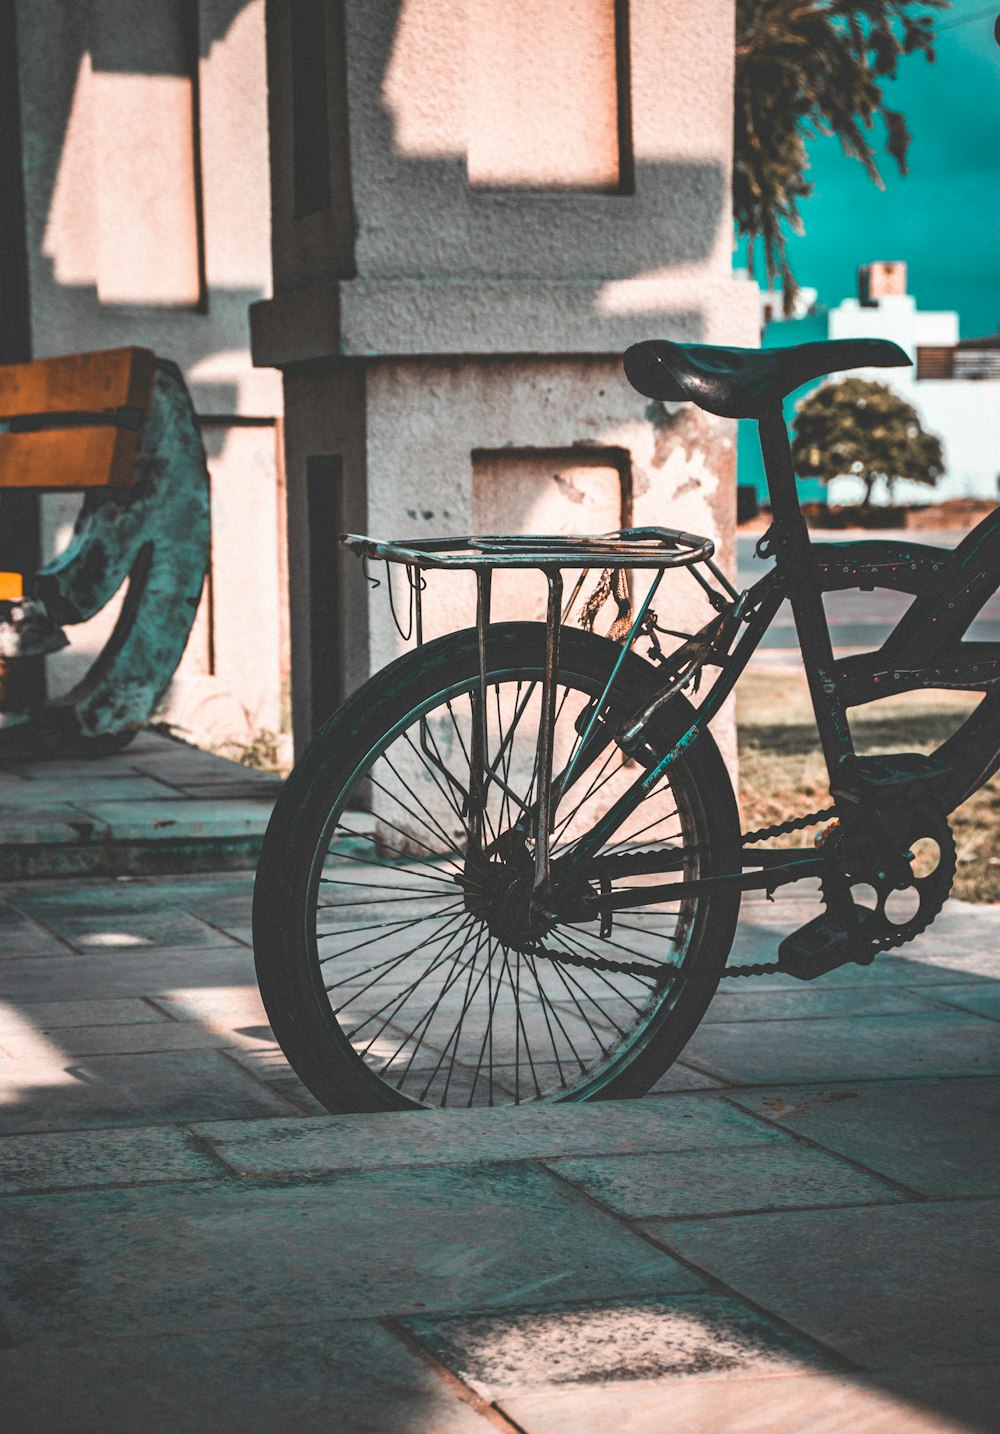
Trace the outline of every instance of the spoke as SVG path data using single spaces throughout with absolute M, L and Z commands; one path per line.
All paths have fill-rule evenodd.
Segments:
M 592 780 L 590 786 L 553 833 L 554 841 L 559 838 L 576 815 L 590 798 L 617 773 L 612 771 L 600 781 L 608 766 L 614 759 L 617 748 L 613 747 L 596 775 Z
M 324 965 L 333 960 L 338 960 L 357 951 L 365 948 L 383 939 L 382 933 L 386 928 L 381 926 L 378 934 L 345 950 L 332 952 L 323 956 L 318 956 L 319 965 Z M 455 918 L 442 913 L 440 915 L 423 917 L 412 921 L 389 923 L 387 924 L 404 930 L 406 927 L 419 925 L 431 920 L 441 920 L 450 921 Z M 315 934 L 317 940 L 324 939 L 342 934 L 337 931 L 329 931 Z M 366 930 L 373 929 L 369 927 L 359 929 Z M 349 932 L 345 934 L 356 934 L 356 932 Z
M 387 883 L 356 881 L 329 878 L 320 878 L 320 885 L 346 886 L 361 890 L 374 892 L 381 891 L 393 891 L 398 892 L 400 888 L 398 883 Z M 419 889 L 404 896 L 386 898 L 382 897 L 375 898 L 380 904 L 389 900 L 413 900 L 431 896 L 439 900 L 442 894 L 432 890 L 425 892 Z M 337 906 L 352 904 L 338 901 Z M 453 880 L 448 878 L 448 884 L 452 886 Z
M 638 1014 L 644 1009 L 646 1002 L 638 1004 L 615 985 L 606 972 L 590 968 L 580 968 L 589 970 L 607 986 L 617 998 L 625 1002 Z M 567 968 L 566 974 L 587 994 L 588 998 L 602 1014 L 606 1014 L 595 996 L 588 992 L 572 973 L 573 968 Z M 596 955 L 593 949 L 563 932 L 568 945 L 577 947 L 583 954 L 590 956 Z M 650 977 L 647 989 L 647 998 L 655 989 L 655 984 Z M 639 980 L 645 979 L 633 975 L 632 979 Z M 614 1020 L 609 1015 L 608 1019 Z
M 435 828 L 417 813 L 411 810 L 401 798 L 384 786 L 370 773 L 368 779 L 372 785 L 428 830 L 431 834 L 435 834 Z M 439 859 L 449 859 L 414 834 L 410 833 L 390 822 L 384 813 L 378 812 L 375 818 L 403 837 L 404 841 L 414 842 Z M 437 832 L 455 854 L 461 858 L 461 854 L 451 838 L 439 826 Z M 386 762 L 401 781 L 391 763 Z
M 405 867 L 397 866 L 391 869 L 402 876 L 408 875 L 406 867 L 414 867 L 418 868 L 415 874 L 416 878 L 423 881 L 436 881 L 450 886 L 454 885 L 454 875 L 443 876 L 438 875 L 435 868 L 421 858 L 416 858 L 397 848 L 389 848 L 407 861 Z M 384 858 L 362 857 L 352 854 L 339 852 L 331 854 L 332 860 L 352 862 L 374 867 L 384 873 L 386 869 L 386 862 Z M 368 841 L 372 846 L 376 846 L 376 839 L 369 834 L 364 834 L 348 832 L 349 835 Z M 421 868 L 431 867 L 429 871 Z
M 354 901 L 338 901 L 320 905 L 316 910 L 326 912 L 334 912 L 357 906 L 369 906 L 375 904 L 380 906 L 402 902 L 411 902 L 433 900 L 439 903 L 443 898 L 443 894 L 436 892 L 418 893 L 392 897 L 374 897 L 368 901 L 361 899 Z M 387 891 L 399 889 L 386 887 Z
M 383 973 L 359 991 L 351 992 L 347 1001 L 332 1011 L 335 1016 L 361 994 L 368 990 L 380 980 L 391 974 L 394 969 L 409 959 L 421 947 L 417 946 L 409 949 L 398 955 L 391 956 L 360 971 L 353 971 L 339 980 L 325 986 L 324 989 L 328 995 L 342 987 L 378 972 Z
M 450 700 L 446 705 L 468 769 L 470 794 L 470 816 L 471 814 L 471 791 L 474 786 L 472 754 L 471 750 L 472 744 L 471 726 L 476 720 L 471 692 L 466 694 L 470 709 L 470 744 L 467 748 Z M 484 826 L 489 829 L 492 841 L 496 840 L 497 834 L 490 820 L 486 795 L 485 781 L 482 790 L 482 801 Z M 485 750 L 483 756 L 483 763 L 487 762 Z
M 530 1043 L 522 1012 L 520 997 L 520 983 L 521 961 L 517 961 L 517 978 L 516 985 L 511 975 L 508 957 L 510 952 L 504 947 L 504 965 L 514 998 L 516 1018 L 515 1043 L 515 1104 L 520 1104 L 519 1079 L 519 1063 L 520 1038 L 523 1034 L 525 1052 L 531 1072 L 536 1096 L 540 1098 L 541 1092 L 531 1053 Z
M 614 940 L 609 936 L 600 937 L 588 930 L 579 923 L 563 922 L 557 928 L 557 933 L 564 936 L 568 940 L 575 939 L 570 934 L 571 930 L 575 935 L 576 944 L 583 945 L 588 954 L 599 956 L 606 947 L 612 947 L 633 958 L 638 954 L 633 946 L 628 946 Z M 593 946 L 584 944 L 583 937 L 597 943 Z M 641 933 L 648 936 L 648 931 Z
M 539 994 L 541 1007 L 559 1076 L 560 1085 L 563 1090 L 567 1089 L 567 1084 L 551 1023 L 549 1016 L 550 1008 L 569 1046 L 573 1049 L 572 1042 L 561 1022 L 558 1010 L 552 1003 L 544 991 L 538 975 L 538 971 L 531 957 L 527 956 L 525 958 Z
M 474 990 L 472 984 L 480 951 L 487 938 L 487 929 L 484 924 L 480 932 L 477 946 L 470 963 L 465 995 L 459 1017 L 443 1048 L 438 1062 L 430 1078 L 421 1095 L 421 1099 L 425 1099 L 431 1085 L 438 1074 L 452 1044 L 454 1041 L 454 1057 L 449 1068 L 440 1104 L 445 1107 L 456 1063 L 460 1063 L 459 1057 L 462 1029 L 473 999 L 486 976 L 486 967 L 481 971 Z
M 409 1042 L 413 1040 L 413 1049 L 404 1069 L 396 1082 L 396 1090 L 400 1089 L 411 1069 L 418 1053 L 423 1047 L 423 1037 L 427 1032 L 442 1001 L 453 985 L 457 983 L 466 967 L 457 967 L 456 963 L 462 954 L 463 947 L 451 958 L 452 968 L 446 977 L 436 998 L 410 1031 L 403 1034 L 403 1039 L 383 1067 L 383 1072 L 387 1072 Z M 480 938 L 470 960 L 467 965 L 474 968 L 482 938 L 480 931 Z M 389 1021 L 382 1026 L 383 1031 Z
M 461 796 L 464 805 L 468 806 L 470 795 L 468 791 L 454 775 L 445 763 L 428 721 L 424 717 L 420 722 L 422 737 L 419 749 L 414 749 L 426 766 L 428 762 L 443 775 L 450 788 L 457 789 Z M 461 808 L 456 804 L 454 795 L 450 794 L 448 799 L 460 820 L 464 821 Z M 413 747 L 413 743 L 408 733 L 404 732 L 402 737 Z M 424 739 L 434 748 L 433 756 L 427 750 Z
M 423 823 L 429 831 L 436 832 L 455 849 L 454 838 L 444 829 L 436 816 L 417 795 L 416 787 L 400 774 L 387 755 L 383 754 L 382 759 L 421 809 L 426 812 L 430 820 Z M 447 792 L 441 785 L 432 769 L 413 744 L 407 733 L 402 733 L 403 737 L 414 751 L 429 774 L 435 785 L 458 817 L 464 832 L 468 835 L 468 828 L 460 812 Z M 400 805 L 406 809 L 404 804 L 396 798 Z
M 347 1034 L 349 1041 L 373 1021 L 378 1019 L 389 1007 L 395 1007 L 394 1014 L 398 1012 L 421 983 L 442 966 L 449 958 L 449 950 L 453 942 L 461 936 L 463 927 L 472 924 L 466 921 L 459 924 L 450 934 L 440 933 L 436 940 L 445 940 L 446 944 L 432 960 L 430 965 L 424 970 L 406 987 L 400 992 L 393 993 L 383 1005 L 370 1014 Z M 388 1016 L 360 1054 L 366 1055 L 373 1043 L 392 1020 L 392 1016 Z M 409 955 L 414 955 L 418 947 Z
M 379 975 L 358 991 L 349 992 L 346 999 L 333 1011 L 333 1015 L 340 1015 L 340 1011 L 345 1011 L 356 1001 L 381 981 L 391 974 L 393 970 L 405 961 L 409 961 L 410 956 L 415 956 L 418 952 L 441 941 L 451 941 L 456 932 L 452 931 L 451 935 L 444 931 L 440 931 L 435 936 L 431 936 L 417 946 L 413 946 L 409 951 L 405 951 L 402 956 L 393 956 L 392 962 L 383 962 L 387 968 Z M 395 999 L 399 998 L 400 992 L 395 992 L 378 1010 L 367 1016 L 361 1025 L 353 1030 L 363 1030 L 364 1026 L 377 1019 Z M 328 995 L 342 985 L 346 985 L 354 979 L 362 979 L 380 967 L 372 967 L 367 971 L 363 971 L 346 979 L 346 981 L 337 981 L 330 987 L 324 987 Z M 420 981 L 425 981 L 438 963 L 438 958 L 434 958 L 428 968 L 419 975 L 415 982 L 411 982 L 405 991 L 413 991 Z M 458 929 L 461 931 L 461 924 Z
M 566 1038 L 571 1051 L 580 1068 L 581 1073 L 586 1074 L 586 1064 L 579 1054 L 571 1037 L 559 1018 L 553 1002 L 553 1012 Z M 575 1000 L 567 985 L 562 967 L 557 963 L 551 963 L 550 968 L 566 988 L 569 995 Z M 597 1043 L 603 1054 L 603 1046 L 598 1038 Z M 592 1033 L 594 1028 L 590 1026 Z
M 568 994 L 579 1012 L 581 1018 L 587 1026 L 602 1055 L 606 1054 L 604 1042 L 602 1035 L 595 1027 L 581 1005 L 574 991 L 570 990 L 570 981 L 600 1010 L 605 1014 L 595 999 L 590 995 L 573 974 L 571 967 L 566 967 L 563 963 L 553 962 L 555 973 L 565 986 Z M 623 1034 L 622 1030 L 616 1026 L 620 1034 Z
M 500 987 L 499 980 L 494 991 L 492 984 L 492 965 L 495 943 L 491 936 L 489 941 L 490 957 L 487 967 L 487 977 L 489 1005 L 486 1031 L 484 1034 L 475 1071 L 472 1088 L 467 1105 L 471 1107 L 482 1070 L 483 1060 L 488 1044 L 489 1050 L 489 1106 L 493 1106 L 493 1018 Z
M 415 946 L 409 946 L 401 955 L 393 956 L 386 956 L 385 961 L 378 961 L 371 967 L 367 967 L 362 971 L 351 971 L 339 981 L 331 981 L 329 985 L 324 985 L 323 989 L 329 994 L 353 981 L 359 981 L 376 971 L 381 971 L 384 978 L 401 962 L 406 961 L 417 951 L 422 951 L 423 947 L 431 941 L 439 941 L 440 931 L 437 935 L 428 935 Z M 337 961 L 341 956 L 350 955 L 350 952 L 342 951 L 335 951 L 320 960 L 320 965 L 324 965 L 330 961 Z M 455 912 L 449 918 L 449 922 L 456 921 L 463 912 Z M 356 951 L 360 951 L 363 946 L 370 946 L 373 942 L 367 941 L 360 946 L 356 946 Z M 364 989 L 364 992 L 377 982 L 371 981 Z M 353 995 L 359 995 L 363 992 L 355 991 Z M 343 1006 L 338 1008 L 343 1011 Z M 376 977 L 380 981 L 381 977 Z M 334 1011 L 335 1016 L 338 1011 Z

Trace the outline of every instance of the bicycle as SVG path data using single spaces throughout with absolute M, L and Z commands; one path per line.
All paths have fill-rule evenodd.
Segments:
M 280 794 L 261 852 L 254 899 L 254 944 L 260 988 L 276 1039 L 305 1085 L 333 1112 L 608 1098 L 644 1094 L 685 1047 L 723 976 L 779 971 L 806 980 L 909 942 L 935 919 L 950 890 L 957 857 L 947 815 L 1000 768 L 1000 644 L 967 639 L 968 629 L 1000 582 L 1000 508 L 950 550 L 890 540 L 812 543 L 799 505 L 781 401 L 804 382 L 844 369 L 909 363 L 890 342 L 858 338 L 760 352 L 649 340 L 625 353 L 625 373 L 640 393 L 658 401 L 692 401 L 721 416 L 758 420 L 773 522 L 756 549 L 775 566 L 743 592 L 715 564 L 710 540 L 654 527 L 584 538 L 506 537 L 390 542 L 348 535 L 341 541 L 361 558 L 406 566 L 417 646 L 365 683 L 319 730 Z M 730 777 L 709 728 L 786 596 L 790 599 L 831 792 L 829 807 L 743 834 Z M 883 696 L 929 687 L 961 688 L 981 698 L 956 731 L 932 754 L 856 755 L 847 710 Z M 824 910 L 781 941 L 775 962 L 727 968 L 743 891 L 775 889 L 806 878 L 819 878 Z M 914 601 L 878 651 L 834 657 L 822 596 L 836 590 L 881 587 L 912 595 Z M 423 643 L 421 589 L 428 569 L 473 571 L 477 588 L 476 626 Z M 492 574 L 506 568 L 540 570 L 548 586 L 546 623 L 490 622 Z M 666 573 L 692 575 L 711 604 L 712 617 L 697 632 L 669 631 L 651 607 Z M 590 630 L 601 600 L 618 599 L 618 619 L 607 638 Z M 568 620 L 589 571 L 603 570 L 577 627 Z M 625 573 L 649 572 L 646 593 L 631 611 Z M 819 826 L 811 847 L 760 845 Z M 562 572 L 585 570 L 565 604 Z M 697 708 L 689 695 L 710 670 L 714 675 Z

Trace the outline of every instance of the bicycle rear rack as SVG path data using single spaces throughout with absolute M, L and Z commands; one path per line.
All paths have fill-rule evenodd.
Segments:
M 394 621 L 405 640 L 413 634 L 419 647 L 423 642 L 422 571 L 432 570 L 473 571 L 477 588 L 476 618 L 480 679 L 473 720 L 470 782 L 476 842 L 483 847 L 481 785 L 485 779 L 486 725 L 486 638 L 490 617 L 493 572 L 508 569 L 534 569 L 543 572 L 547 583 L 546 648 L 537 749 L 538 788 L 533 901 L 543 903 L 549 887 L 549 840 L 554 814 L 553 803 L 569 785 L 623 661 L 643 627 L 664 573 L 671 568 L 688 568 L 717 612 L 730 609 L 740 596 L 715 563 L 713 540 L 678 530 L 644 526 L 596 535 L 522 535 L 470 536 L 386 541 L 355 534 L 342 535 L 340 545 L 364 559 L 405 566 L 411 588 L 411 632 L 404 633 L 392 607 Z M 654 576 L 635 614 L 620 611 L 615 638 L 622 648 L 599 698 L 553 793 L 553 737 L 560 633 L 591 570 L 610 570 L 611 574 L 638 569 L 653 570 Z M 582 569 L 567 603 L 563 604 L 563 569 Z M 690 643 L 700 636 L 658 628 Z M 673 683 L 664 700 L 688 680 Z M 704 565 L 714 583 L 698 570 Z
M 642 527 L 595 535 L 528 535 L 470 536 L 430 539 L 385 541 L 347 533 L 339 539 L 343 547 L 364 557 L 403 564 L 420 569 L 445 568 L 482 572 L 500 568 L 559 568 L 596 567 L 665 568 L 707 562 L 715 571 L 713 540 L 684 532 L 656 527 Z

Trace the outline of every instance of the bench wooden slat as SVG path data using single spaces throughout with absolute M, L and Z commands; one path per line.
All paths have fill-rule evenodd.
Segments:
M 45 430 L 21 433 L 0 433 L 0 488 L 27 488 L 39 490 L 84 489 L 102 486 L 125 488 L 131 487 L 140 436 L 137 431 L 107 426 L 95 426 Z
M 119 349 L 44 359 L 22 364 L 0 365 L 0 420 L 32 415 L 79 413 L 109 414 L 123 407 L 148 411 L 152 390 L 154 353 L 146 348 L 130 347 Z

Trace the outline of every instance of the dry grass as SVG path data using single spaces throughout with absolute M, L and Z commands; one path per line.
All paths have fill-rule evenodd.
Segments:
M 805 679 L 801 673 L 755 669 L 745 673 L 737 688 L 740 766 L 740 801 L 745 828 L 755 828 L 828 805 L 824 765 L 818 745 Z M 854 710 L 851 725 L 858 751 L 865 754 L 898 751 L 929 751 L 938 746 L 961 721 L 976 695 L 937 692 L 907 694 Z M 961 899 L 978 902 L 1000 902 L 1000 777 L 995 777 L 952 815 L 951 822 L 958 846 L 959 862 L 953 893 Z M 800 834 L 799 839 L 811 841 L 815 831 Z

